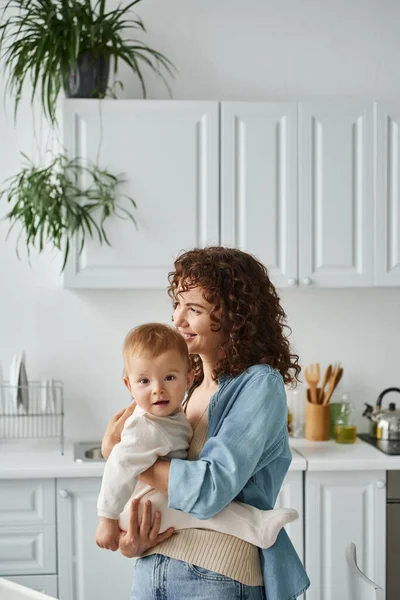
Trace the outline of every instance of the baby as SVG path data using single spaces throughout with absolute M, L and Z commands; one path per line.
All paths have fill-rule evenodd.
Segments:
M 119 529 L 126 530 L 130 504 L 133 498 L 142 497 L 154 489 L 138 481 L 138 476 L 153 464 L 159 458 L 186 458 L 193 431 L 182 409 L 182 402 L 193 381 L 193 373 L 186 343 L 177 330 L 163 324 L 151 323 L 134 328 L 126 337 L 123 348 L 124 366 L 124 382 L 137 405 L 133 413 L 125 423 L 120 442 L 113 448 L 106 464 L 97 506 L 99 522 L 96 532 L 96 542 L 98 546 L 114 550 L 118 548 Z M 161 532 L 172 526 L 177 530 L 191 528 L 208 529 L 235 536 L 262 548 L 267 548 L 273 545 L 281 528 L 299 517 L 297 511 L 290 509 L 259 510 L 249 505 L 234 501 L 209 520 L 200 520 L 185 513 L 168 508 L 166 497 L 161 503 Z

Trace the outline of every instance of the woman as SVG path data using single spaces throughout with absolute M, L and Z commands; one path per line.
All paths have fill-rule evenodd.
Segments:
M 287 410 L 284 383 L 295 382 L 300 371 L 297 355 L 291 354 L 284 332 L 286 316 L 264 266 L 250 255 L 235 249 L 212 247 L 183 253 L 175 262 L 175 270 L 169 274 L 169 292 L 174 304 L 173 322 L 187 342 L 195 371 L 195 381 L 186 401 L 185 410 L 194 432 L 187 460 L 159 460 L 139 478 L 168 497 L 169 506 L 203 519 L 210 518 L 234 499 L 264 509 L 272 509 L 291 461 L 287 432 Z M 151 525 L 151 503 L 146 501 L 142 523 L 138 524 L 138 504 L 136 500 L 132 503 L 130 528 L 120 541 L 120 550 L 124 555 L 142 557 L 136 562 L 131 600 L 151 600 L 156 588 L 159 600 L 213 599 L 292 600 L 306 590 L 310 582 L 285 531 L 281 531 L 273 547 L 263 551 L 235 537 L 198 529 L 158 534 L 160 518 L 157 512 Z M 130 408 L 116 416 L 109 425 L 103 441 L 103 453 L 107 456 L 117 441 L 124 421 L 131 412 Z

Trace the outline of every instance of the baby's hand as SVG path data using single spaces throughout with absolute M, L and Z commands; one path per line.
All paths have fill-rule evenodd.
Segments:
M 116 551 L 119 546 L 119 532 L 118 521 L 100 517 L 98 526 L 96 532 L 96 544 L 101 548 L 110 549 L 108 550 Z

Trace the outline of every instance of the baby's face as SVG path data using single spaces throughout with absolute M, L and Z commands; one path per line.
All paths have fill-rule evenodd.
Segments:
M 127 374 L 124 380 L 138 406 L 147 412 L 159 416 L 168 416 L 178 412 L 186 391 L 193 381 L 193 372 L 188 370 L 186 363 L 177 350 L 169 350 L 155 358 L 146 354 L 132 355 L 129 364 L 125 366 Z

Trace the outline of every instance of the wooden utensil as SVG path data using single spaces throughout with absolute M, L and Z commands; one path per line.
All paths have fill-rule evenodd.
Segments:
M 311 402 L 317 404 L 318 402 L 318 395 L 317 388 L 320 377 L 320 367 L 319 363 L 315 363 L 317 364 L 312 364 L 308 367 L 306 367 L 305 372 L 305 376 L 310 389 L 310 396 Z
M 334 391 L 341 379 L 343 374 L 343 368 L 338 368 L 337 370 L 331 377 L 328 389 L 323 401 L 324 406 L 328 404 L 332 395 Z
M 323 405 L 325 391 L 325 387 L 328 383 L 332 374 L 332 366 L 330 363 L 325 372 L 322 384 L 320 390 L 318 398 L 318 402 Z

